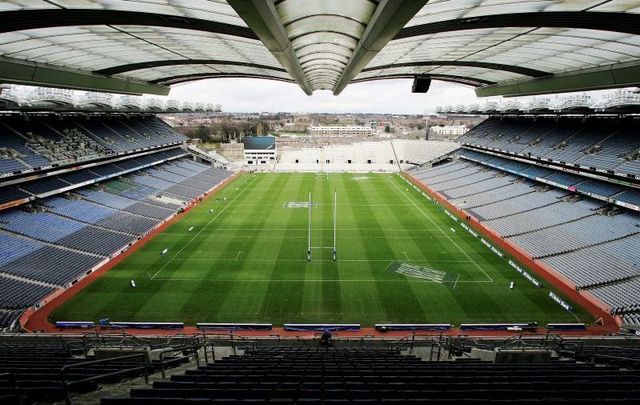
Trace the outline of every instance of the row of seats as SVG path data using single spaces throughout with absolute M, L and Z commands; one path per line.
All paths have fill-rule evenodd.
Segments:
M 611 306 L 611 310 L 615 313 L 632 312 L 640 312 L 640 275 L 636 277 L 616 283 L 592 288 L 588 290 L 594 295 Z
M 0 296 L 0 308 L 12 309 L 19 308 L 23 308 L 30 305 L 32 303 L 41 299 L 48 294 L 53 291 L 53 288 L 38 284 L 30 283 L 0 275 L 0 290 L 2 293 Z
M 464 144 L 489 149 L 493 149 L 549 161 L 568 163 L 589 169 L 593 168 L 640 176 L 640 163 L 639 159 L 640 140 L 637 136 L 637 120 L 633 118 L 622 120 L 608 118 L 594 117 L 584 120 L 577 118 L 556 119 L 540 117 L 536 120 L 509 118 L 489 118 L 458 139 Z
M 498 169 L 508 171 L 522 176 L 542 179 L 563 185 L 576 191 L 587 195 L 594 194 L 628 204 L 632 204 L 640 207 L 640 190 L 630 188 L 617 185 L 609 182 L 591 179 L 567 173 L 555 171 L 551 169 L 534 165 L 529 165 L 502 157 L 489 155 L 474 150 L 460 149 L 460 156 Z
M 499 169 L 464 159 L 460 159 L 441 164 L 431 168 L 425 167 L 412 171 L 413 176 L 437 191 L 458 207 L 466 210 L 488 227 L 525 250 L 536 260 L 543 262 L 573 282 L 577 288 L 590 289 L 616 312 L 628 312 L 640 305 L 640 295 L 627 293 L 625 288 L 630 279 L 640 276 L 640 215 L 620 207 L 613 207 L 604 202 L 520 177 L 513 173 L 506 174 Z M 479 161 L 490 161 L 494 157 L 475 151 L 461 150 L 459 155 Z M 512 163 L 499 157 L 501 167 L 510 167 L 517 171 L 527 166 L 519 162 Z
M 127 170 L 133 170 L 151 164 L 156 164 L 161 161 L 187 155 L 180 147 L 168 150 L 151 153 L 131 159 L 125 160 L 70 172 L 56 176 L 48 177 L 22 183 L 16 186 L 6 186 L 0 187 L 0 204 L 13 201 L 40 195 L 46 193 L 54 192 L 59 189 L 74 185 L 78 185 L 90 181 L 96 181 L 106 176 L 112 176 Z
M 21 310 L 0 310 L 0 331 L 10 331 L 15 329 L 18 323 L 19 318 L 23 311 Z
M 99 383 L 118 383 L 127 378 L 139 377 L 144 373 L 140 367 L 146 368 L 150 374 L 159 371 L 159 362 L 143 363 L 141 358 L 113 360 L 105 363 L 87 364 L 96 358 L 92 356 L 85 356 L 81 351 L 71 350 L 65 341 L 48 341 L 44 338 L 30 341 L 0 341 L 0 403 L 9 405 L 18 404 L 54 403 L 65 400 L 65 383 L 70 394 L 89 392 L 98 389 Z M 188 358 L 168 356 L 165 366 L 171 367 L 184 363 Z M 72 365 L 76 366 L 66 370 L 63 378 L 62 367 Z M 79 382 L 92 377 L 96 380 Z
M 19 115 L 2 117 L 0 121 L 0 176 L 17 174 L 26 171 L 43 169 L 103 158 L 118 153 L 123 153 L 185 142 L 186 138 L 173 130 L 165 123 L 155 117 L 34 117 L 25 118 Z
M 619 401 L 640 399 L 640 390 L 636 385 L 640 376 L 640 371 L 624 370 L 611 366 L 597 367 L 593 364 L 577 364 L 571 361 L 540 364 L 497 364 L 485 362 L 425 362 L 413 356 L 403 356 L 396 349 L 378 350 L 326 348 L 308 348 L 289 351 L 283 348 L 249 350 L 244 356 L 234 356 L 188 371 L 183 375 L 173 375 L 169 381 L 155 381 L 152 388 L 132 389 L 128 396 L 104 396 L 101 404 L 232 403 L 342 404 L 357 403 L 420 403 L 433 402 L 459 403 L 465 401 L 484 403 L 497 401 L 524 402 L 560 401 L 564 403 L 580 403 L 602 401 Z
M 65 194 L 36 200 L 25 207 L 13 208 L 0 212 L 0 243 L 8 248 L 0 252 L 0 275 L 11 275 L 22 278 L 17 284 L 7 277 L 11 282 L 0 283 L 0 308 L 24 308 L 38 302 L 55 287 L 65 287 L 97 266 L 154 228 L 162 221 L 174 215 L 186 203 L 200 196 L 229 177 L 231 172 L 181 158 L 153 166 L 143 178 L 157 178 L 163 176 L 172 180 L 166 190 L 141 185 L 135 181 L 139 176 L 137 172 L 69 192 Z M 43 290 L 40 283 L 45 283 L 52 287 Z M 24 290 L 26 294 L 20 295 L 19 290 Z

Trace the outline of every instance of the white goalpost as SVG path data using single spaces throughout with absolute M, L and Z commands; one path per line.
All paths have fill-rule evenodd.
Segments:
M 312 217 L 312 195 L 310 191 L 309 193 L 308 208 L 308 242 L 307 261 L 310 262 L 311 260 L 311 250 L 312 248 L 311 241 L 312 223 L 311 225 Z
M 335 262 L 337 259 L 337 249 L 336 245 L 337 233 L 337 190 L 334 189 L 334 197 L 333 218 L 333 261 Z
M 337 261 L 337 190 L 334 190 L 333 212 L 333 242 L 332 246 L 312 246 L 312 204 L 313 206 L 312 194 L 313 193 L 309 192 L 308 203 L 308 240 L 307 257 L 307 261 L 310 262 L 312 258 L 312 251 L 314 248 L 321 249 L 331 249 L 333 261 Z

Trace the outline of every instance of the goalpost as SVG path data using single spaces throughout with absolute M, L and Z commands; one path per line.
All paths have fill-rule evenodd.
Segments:
M 311 192 L 309 192 L 308 209 L 308 242 L 307 261 L 310 262 L 311 260 L 311 248 L 312 250 L 311 241 L 311 231 L 312 223 L 311 225 L 312 217 L 311 213 L 312 207 L 312 197 Z
M 314 248 L 326 249 L 331 249 L 333 261 L 337 261 L 337 190 L 334 190 L 333 213 L 333 245 L 328 247 L 320 246 Z M 312 258 L 312 250 L 314 247 L 312 245 L 312 204 L 313 206 L 312 198 L 312 194 L 313 193 L 309 192 L 308 203 L 308 242 L 307 257 L 307 261 L 310 262 Z
M 337 259 L 337 250 L 336 246 L 337 232 L 337 190 L 334 189 L 334 193 L 333 226 L 333 261 L 335 262 Z

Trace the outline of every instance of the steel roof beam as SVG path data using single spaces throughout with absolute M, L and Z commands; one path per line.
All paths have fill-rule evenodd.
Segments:
M 393 39 L 397 40 L 446 32 L 511 27 L 548 27 L 557 28 L 588 29 L 636 35 L 640 35 L 640 14 L 613 12 L 588 12 L 573 11 L 571 12 L 539 12 L 487 15 L 430 23 L 403 28 Z M 480 97 L 503 95 L 508 96 L 518 96 L 626 87 L 638 85 L 640 81 L 640 71 L 635 62 L 631 64 L 617 64 L 599 68 L 576 71 L 553 75 L 528 74 L 535 79 L 488 85 L 476 89 L 476 94 Z M 512 70 L 515 74 L 514 69 L 525 69 L 514 65 Z
M 640 14 L 615 12 L 538 12 L 503 14 L 480 16 L 423 24 L 404 28 L 397 33 L 393 40 L 401 39 L 446 32 L 482 29 L 512 27 L 541 27 L 589 29 L 640 35 Z
M 168 77 L 163 78 L 150 82 L 162 85 L 173 85 L 202 79 L 225 78 L 249 78 L 262 79 L 286 82 L 287 83 L 295 83 L 295 81 L 291 79 L 258 74 L 248 74 L 226 73 L 215 73 L 202 73 L 190 74 Z
M 381 0 L 378 5 L 352 55 L 341 75 L 333 90 L 334 95 L 340 94 L 344 89 L 373 58 L 406 24 L 429 0 Z
M 362 70 L 363 74 L 365 72 L 377 70 L 410 67 L 437 66 L 451 66 L 470 67 L 483 68 L 493 70 L 503 71 L 533 77 L 541 77 L 549 75 L 550 73 L 534 69 L 511 65 L 483 62 L 459 60 L 455 61 L 437 60 L 429 60 L 427 61 L 401 63 L 373 66 L 369 66 Z
M 46 10 L 24 10 L 0 12 L 0 33 L 32 29 L 69 26 L 106 25 L 132 25 L 165 27 L 187 29 L 228 35 L 251 39 L 258 39 L 254 32 L 249 28 L 225 23 L 180 16 L 165 15 L 152 13 L 112 10 L 86 9 L 48 9 Z
M 253 31 L 274 56 L 294 79 L 307 95 L 312 95 L 312 89 L 306 78 L 299 61 L 294 51 L 290 40 L 283 24 L 272 1 L 256 0 L 228 0 L 229 4 Z
M 56 87 L 80 90 L 101 91 L 116 93 L 138 95 L 142 94 L 169 95 L 170 88 L 166 86 L 144 82 L 111 77 L 99 75 L 84 71 L 65 68 L 39 63 L 2 57 L 0 57 L 0 82 L 17 84 Z
M 440 74 L 426 74 L 420 76 L 425 76 L 434 80 L 451 82 L 476 87 L 494 85 L 495 82 L 485 80 L 471 77 L 463 76 Z M 411 79 L 415 78 L 416 74 L 389 74 L 391 75 L 375 76 L 365 78 L 355 79 L 350 82 L 352 83 L 360 83 L 372 81 L 394 79 Z
M 476 88 L 475 92 L 478 97 L 501 96 L 523 96 L 594 90 L 640 86 L 640 62 L 631 62 L 611 65 L 597 68 L 559 74 L 535 79 L 492 85 Z
M 271 70 L 281 72 L 286 72 L 284 68 L 258 64 L 234 61 L 207 59 L 180 59 L 178 60 L 163 60 L 142 62 L 115 66 L 95 71 L 96 74 L 110 75 L 119 74 L 132 71 L 151 68 L 169 66 L 194 65 L 215 65 L 238 66 L 249 67 L 258 69 Z

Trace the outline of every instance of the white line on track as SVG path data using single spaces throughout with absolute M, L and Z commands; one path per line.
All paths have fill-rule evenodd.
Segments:
M 206 225 L 202 227 L 200 231 L 198 232 L 173 256 L 151 277 L 151 280 L 154 280 L 156 276 L 172 262 L 183 250 L 205 230 L 208 225 L 209 225 L 223 213 L 228 207 L 232 206 L 232 203 L 242 194 L 247 190 L 248 190 L 250 185 L 256 181 L 257 177 L 254 177 L 251 183 L 245 186 L 234 198 L 230 200 L 228 204 L 217 213 Z
M 399 193 L 405 196 L 424 217 L 425 217 L 449 239 L 453 245 L 457 247 L 463 254 L 465 256 L 492 282 L 494 281 L 492 277 L 487 274 L 485 270 L 480 266 L 469 256 L 467 252 L 458 245 L 452 237 L 447 233 L 427 214 L 416 204 L 414 200 L 397 185 L 391 178 L 388 178 L 389 182 L 397 189 Z

